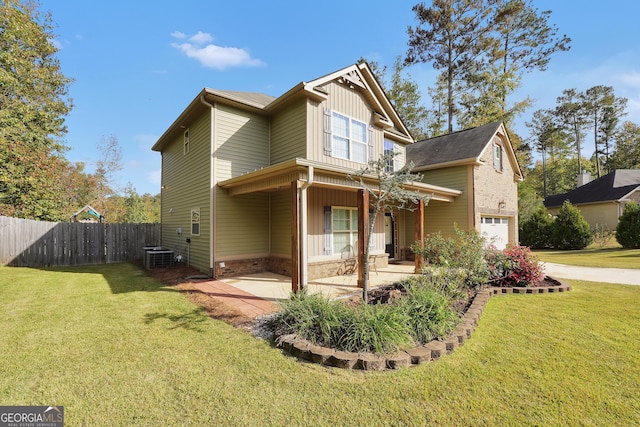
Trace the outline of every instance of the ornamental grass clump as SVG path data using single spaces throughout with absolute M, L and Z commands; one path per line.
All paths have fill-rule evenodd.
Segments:
M 359 352 L 392 353 L 410 347 L 413 343 L 409 318 L 407 314 L 396 306 L 383 304 L 363 304 L 354 308 L 345 319 L 341 336 L 336 344 L 337 348 L 346 351 Z
M 451 306 L 451 299 L 433 288 L 429 278 L 424 276 L 418 276 L 414 280 L 405 282 L 406 295 L 398 301 L 398 308 L 408 317 L 412 338 L 416 344 L 425 344 L 434 339 L 440 338 L 445 336 L 456 327 L 460 319 L 458 315 Z
M 280 302 L 281 309 L 270 319 L 269 323 L 276 336 L 293 334 L 317 344 L 329 346 L 338 341 L 342 333 L 344 318 L 350 316 L 349 309 L 345 304 L 331 300 L 321 294 L 309 294 L 304 290 L 291 295 L 289 299 Z

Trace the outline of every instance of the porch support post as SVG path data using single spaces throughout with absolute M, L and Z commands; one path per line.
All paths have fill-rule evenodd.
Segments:
M 298 191 L 299 185 L 297 180 L 291 182 L 291 274 L 292 292 L 297 293 L 300 289 L 301 266 L 299 254 L 299 247 L 300 238 L 299 234 L 300 226 L 299 222 L 300 202 L 299 193 Z
M 366 254 L 369 226 L 369 192 L 363 189 L 359 189 L 357 197 L 358 219 L 358 282 L 358 287 L 364 288 L 365 282 L 368 278 L 368 271 L 365 267 Z
M 414 213 L 415 223 L 415 241 L 422 245 L 424 244 L 424 209 L 425 205 L 423 200 L 419 200 L 417 207 Z M 414 254 L 415 262 L 415 273 L 421 273 L 424 262 L 422 255 L 416 253 Z

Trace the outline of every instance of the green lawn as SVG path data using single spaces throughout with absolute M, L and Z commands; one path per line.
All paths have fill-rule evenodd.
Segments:
M 452 355 L 427 365 L 390 372 L 347 371 L 301 362 L 247 333 L 210 318 L 180 294 L 146 277 L 137 267 L 126 264 L 48 270 L 0 267 L 0 405 L 64 405 L 67 425 L 140 425 L 291 426 L 395 425 L 399 426 L 442 425 L 640 425 L 640 310 L 640 287 L 570 281 L 574 288 L 570 293 L 492 297 L 473 337 Z
M 558 251 L 560 250 L 537 250 L 533 253 L 538 256 L 541 261 L 554 263 L 583 266 L 610 268 L 625 268 L 640 269 L 640 249 L 624 249 L 620 247 L 616 248 L 589 248 L 582 250 Z

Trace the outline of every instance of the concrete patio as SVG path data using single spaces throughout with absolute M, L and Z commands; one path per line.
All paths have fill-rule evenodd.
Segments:
M 251 318 L 276 310 L 276 301 L 288 298 L 291 292 L 291 277 L 265 272 L 256 274 L 200 282 L 193 284 L 201 291 L 222 300 Z M 346 297 L 359 294 L 363 291 L 357 285 L 357 273 L 348 275 L 336 276 L 310 281 L 308 287 L 309 293 L 321 293 L 332 298 Z M 414 273 L 416 265 L 412 262 L 402 262 L 370 271 L 369 284 L 370 289 L 394 283 Z

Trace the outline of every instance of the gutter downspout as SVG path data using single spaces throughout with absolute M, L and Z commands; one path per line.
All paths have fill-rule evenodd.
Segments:
M 313 184 L 314 178 L 314 166 L 308 166 L 307 173 L 307 180 L 300 188 L 300 233 L 301 238 L 300 247 L 300 261 L 302 262 L 301 287 L 305 289 L 308 285 L 308 257 L 307 216 L 308 218 L 307 209 L 307 189 Z
M 215 105 L 206 101 L 205 94 L 202 94 L 199 101 L 204 105 L 210 108 L 210 189 L 210 198 L 209 205 L 211 218 L 210 219 L 209 246 L 210 256 L 210 268 L 209 277 L 216 277 L 215 261 L 216 257 L 215 251 L 216 249 L 215 240 L 216 223 L 215 198 L 215 158 L 216 158 L 214 149 L 215 141 Z

